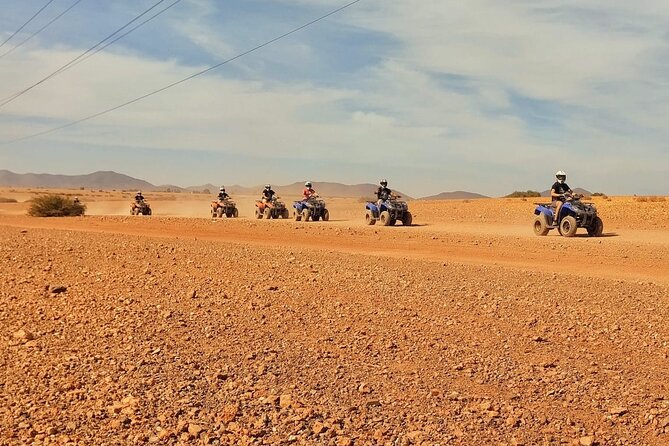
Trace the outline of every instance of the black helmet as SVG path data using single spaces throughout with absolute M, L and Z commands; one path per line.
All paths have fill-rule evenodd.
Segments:
M 386 187 L 388 183 L 386 179 L 383 179 L 380 181 L 380 185 Z

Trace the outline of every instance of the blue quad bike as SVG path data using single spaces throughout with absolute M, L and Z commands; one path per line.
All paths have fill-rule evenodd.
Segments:
M 321 220 L 329 222 L 329 212 L 324 201 L 318 198 L 312 198 L 305 201 L 295 201 L 293 205 L 294 209 L 294 220 L 299 221 L 304 220 L 305 222 L 310 220 L 315 221 Z
M 594 204 L 581 201 L 582 195 L 567 196 L 560 209 L 560 213 L 558 217 L 557 225 L 553 225 L 555 208 L 549 203 L 537 203 L 534 213 L 535 217 L 533 227 L 535 235 L 540 236 L 546 236 L 551 229 L 557 229 L 562 236 L 571 237 L 575 235 L 578 228 L 586 228 L 588 235 L 598 237 L 602 235 L 604 227 L 602 219 L 597 214 L 597 210 Z
M 378 219 L 383 226 L 391 226 L 395 225 L 397 221 L 401 221 L 404 226 L 410 226 L 412 223 L 412 214 L 409 212 L 407 203 L 399 200 L 397 198 L 386 200 L 381 203 L 380 206 L 375 202 L 368 202 L 366 205 L 366 211 L 365 220 L 367 225 L 374 225 Z

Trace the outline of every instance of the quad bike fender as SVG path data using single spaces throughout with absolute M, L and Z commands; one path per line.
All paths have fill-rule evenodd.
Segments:
M 535 208 L 534 214 L 537 215 L 543 214 L 544 215 L 549 219 L 551 219 L 548 221 L 552 221 L 554 214 L 552 207 L 540 205 Z
M 301 213 L 304 208 L 306 207 L 306 203 L 305 203 L 301 201 L 295 201 L 293 205 L 293 206 L 299 214 L 300 213 Z
M 378 218 L 379 212 L 380 214 L 379 207 L 374 203 L 369 202 L 366 206 L 366 209 L 371 211 L 375 217 L 376 218 Z

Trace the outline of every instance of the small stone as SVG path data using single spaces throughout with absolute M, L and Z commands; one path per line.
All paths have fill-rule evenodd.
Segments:
M 312 427 L 312 431 L 314 435 L 319 435 L 327 430 L 327 428 L 322 422 L 318 421 L 316 421 Z
M 336 438 L 336 445 L 339 446 L 352 446 L 353 442 L 351 438 L 346 436 L 341 436 Z
M 289 408 L 292 404 L 292 396 L 289 394 L 282 394 L 279 398 L 279 406 L 284 409 Z
M 615 415 L 620 416 L 625 414 L 629 411 L 625 408 L 621 407 L 610 408 L 609 412 L 611 415 Z
M 372 407 L 379 407 L 381 406 L 381 402 L 378 400 L 370 400 L 366 402 L 366 406 L 371 408 Z
M 13 333 L 13 337 L 16 339 L 23 341 L 30 341 L 35 339 L 35 335 L 32 332 L 22 329 L 19 330 Z
M 239 406 L 235 404 L 229 404 L 231 405 L 226 405 L 223 410 L 221 417 L 221 420 L 226 423 L 229 423 L 235 420 L 239 410 Z
M 197 290 L 192 289 L 194 290 L 190 290 L 188 294 L 190 298 L 194 299 L 198 297 L 197 294 Z
M 57 286 L 51 287 L 51 288 L 50 292 L 53 294 L 59 294 L 63 293 L 67 291 L 67 288 L 68 287 L 60 285 L 62 286 Z
M 201 425 L 194 423 L 190 423 L 188 426 L 188 433 L 194 437 L 198 437 L 199 435 L 204 429 Z
M 582 446 L 590 446 L 594 445 L 594 438 L 591 436 L 584 436 L 579 439 L 579 445 Z

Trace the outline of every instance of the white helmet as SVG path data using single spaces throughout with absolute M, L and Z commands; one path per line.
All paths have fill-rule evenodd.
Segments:
M 266 189 L 271 189 L 271 185 L 269 184 L 267 184 L 263 187 Z
M 566 179 L 566 174 L 564 171 L 558 170 L 555 175 L 559 183 L 563 183 Z
M 141 195 L 141 191 L 136 191 L 138 192 L 136 193 Z
M 310 187 L 308 188 L 312 187 L 312 183 L 308 181 L 306 182 L 305 182 L 304 186 L 306 187 Z
M 225 192 L 223 191 L 225 191 L 225 187 L 223 186 L 222 185 L 219 189 L 219 191 Z

